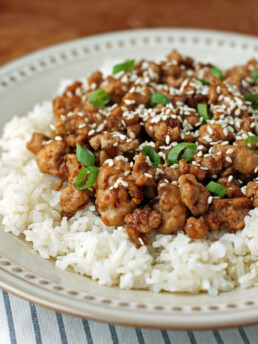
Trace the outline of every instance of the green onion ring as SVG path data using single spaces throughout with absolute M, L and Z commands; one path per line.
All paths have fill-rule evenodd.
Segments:
M 105 90 L 100 88 L 100 89 L 97 90 L 90 94 L 88 100 L 90 104 L 96 107 L 98 107 L 106 105 L 110 100 L 110 95 Z
M 80 144 L 78 142 L 76 145 L 76 154 L 77 160 L 83 164 L 88 167 L 90 166 L 94 166 L 95 161 L 95 157 L 93 153 L 89 150 Z
M 184 152 L 181 156 L 181 159 L 183 159 L 187 162 L 190 161 L 197 150 L 197 148 L 196 144 L 187 142 L 181 142 L 171 150 L 170 151 L 167 158 L 168 163 L 173 164 L 177 164 L 180 153 L 184 150 Z
M 210 118 L 210 116 L 208 110 L 208 105 L 204 103 L 198 103 L 197 106 L 197 110 L 199 117 L 202 117 L 203 118 L 203 122 L 206 123 Z
M 211 181 L 206 185 L 206 189 L 214 194 L 215 194 L 221 198 L 222 198 L 227 195 L 227 190 L 224 186 L 213 181 Z
M 91 166 L 81 170 L 78 174 L 76 180 L 73 187 L 79 190 L 84 190 L 90 188 L 94 185 L 98 175 L 98 168 L 95 166 Z M 86 183 L 85 184 L 85 180 L 88 174 L 89 174 L 89 176 Z
M 170 102 L 169 98 L 165 95 L 161 93 L 153 93 L 151 97 L 150 105 L 152 106 L 152 107 L 157 105 L 160 104 L 166 105 L 167 104 Z
M 248 148 L 254 152 L 254 153 L 258 154 L 258 150 L 255 150 L 249 147 L 250 144 L 254 142 L 256 142 L 257 147 L 258 145 L 258 136 L 252 136 L 250 137 L 245 140 L 247 148 Z
M 160 157 L 156 151 L 155 151 L 153 147 L 149 146 L 145 146 L 142 151 L 142 155 L 145 157 L 149 157 L 153 168 L 157 168 L 159 166 L 160 162 Z
M 113 67 L 113 71 L 112 74 L 114 74 L 118 73 L 122 71 L 128 71 L 133 69 L 134 68 L 135 60 L 133 59 L 131 60 L 127 60 L 124 62 L 120 64 L 118 64 Z

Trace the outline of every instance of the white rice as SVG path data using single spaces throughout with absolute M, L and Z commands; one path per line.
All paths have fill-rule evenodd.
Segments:
M 27 117 L 15 117 L 5 126 L 3 136 L 0 141 L 0 146 L 3 152 L 0 162 L 0 213 L 3 218 L 2 222 L 5 231 L 18 235 L 24 233 L 26 240 L 32 242 L 33 248 L 43 257 L 47 259 L 51 257 L 55 258 L 57 267 L 62 269 L 71 268 L 76 272 L 93 278 L 103 285 L 118 285 L 122 289 L 140 288 L 149 289 L 155 292 L 165 291 L 195 293 L 206 290 L 210 295 L 215 295 L 220 291 L 228 291 L 239 285 L 244 288 L 258 284 L 258 209 L 250 210 L 250 216 L 245 217 L 245 229 L 236 234 L 210 233 L 207 240 L 193 240 L 182 233 L 175 235 L 164 235 L 152 233 L 147 247 L 136 248 L 129 238 L 123 226 L 117 229 L 105 226 L 96 212 L 93 204 L 88 204 L 86 208 L 78 212 L 68 222 L 65 217 L 60 223 L 60 192 L 53 190 L 57 181 L 54 177 L 39 172 L 34 155 L 26 149 L 26 144 L 34 130 L 49 134 L 49 126 L 53 119 L 51 102 L 45 102 L 41 105 L 37 105 Z

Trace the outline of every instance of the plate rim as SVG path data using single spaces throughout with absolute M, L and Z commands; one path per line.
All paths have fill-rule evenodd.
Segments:
M 236 39 L 246 39 L 258 42 L 257 36 L 234 33 L 226 31 L 208 30 L 185 28 L 150 28 L 146 29 L 126 30 L 111 32 L 84 37 L 52 45 L 48 47 L 32 52 L 12 61 L 0 66 L 0 77 L 8 73 L 14 69 L 16 69 L 29 62 L 43 57 L 49 55 L 54 52 L 57 53 L 69 48 L 70 50 L 75 46 L 79 46 L 85 43 L 106 38 L 112 39 L 113 38 L 121 35 L 132 36 L 139 34 L 147 33 L 164 34 L 170 32 L 175 35 L 185 34 L 190 31 L 196 35 L 207 36 L 211 35 L 212 36 Z M 163 326 L 159 322 L 157 325 L 153 322 L 152 324 L 127 322 L 125 321 L 116 321 L 112 320 L 112 323 L 130 326 L 138 326 L 150 328 L 186 330 L 186 329 L 197 330 L 202 330 L 234 327 L 250 325 L 258 323 L 258 307 L 255 314 L 254 314 L 245 321 L 230 323 L 231 322 L 225 323 L 220 321 L 216 324 L 211 325 L 210 323 L 204 326 L 199 327 L 195 325 L 190 325 L 176 326 L 168 324 Z M 87 319 L 106 322 L 107 320 L 86 314 L 87 310 L 85 308 L 85 314 L 80 313 L 66 309 L 66 306 L 56 303 L 48 301 L 42 297 L 33 296 L 13 286 L 7 285 L 8 277 L 5 281 L 0 278 L 0 288 L 12 293 L 29 301 L 54 310 Z M 0 266 L 1 276 L 5 275 L 9 273 Z

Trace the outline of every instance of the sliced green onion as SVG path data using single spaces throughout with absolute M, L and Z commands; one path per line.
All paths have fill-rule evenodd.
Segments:
M 187 142 L 181 142 L 170 151 L 167 158 L 168 163 L 174 164 L 178 163 L 179 156 L 182 151 L 184 150 L 183 154 L 181 155 L 181 159 L 184 159 L 186 162 L 190 161 L 197 150 L 197 148 L 196 144 Z
M 210 73 L 217 78 L 221 80 L 223 79 L 223 72 L 219 69 L 216 67 L 214 66 L 210 68 Z
M 227 190 L 225 186 L 224 188 L 224 186 L 217 183 L 213 181 L 209 182 L 206 186 L 206 189 L 211 192 L 217 195 L 221 198 L 223 198 L 226 194 L 227 196 Z
M 112 74 L 114 74 L 118 73 L 122 71 L 128 71 L 133 69 L 134 68 L 135 60 L 133 59 L 131 60 L 127 60 L 124 62 L 120 64 L 118 64 L 113 67 L 113 71 Z
M 206 123 L 209 118 L 210 120 L 210 116 L 208 110 L 208 105 L 204 103 L 198 103 L 197 105 L 197 109 L 199 117 L 202 117 L 203 118 L 203 122 Z
M 256 70 L 252 72 L 251 75 L 253 79 L 254 84 L 256 84 L 256 82 L 258 79 L 258 70 Z
M 88 99 L 89 103 L 93 105 L 94 106 L 98 107 L 99 106 L 103 106 L 110 102 L 110 96 L 105 90 L 100 88 L 100 89 L 97 90 L 90 94 Z
M 255 150 L 250 147 L 253 142 L 256 142 L 256 146 L 258 146 L 258 136 L 252 136 L 250 137 L 245 140 L 246 144 L 247 147 L 255 153 L 258 154 L 258 150 Z
M 169 98 L 165 95 L 161 93 L 153 93 L 151 97 L 150 105 L 152 106 L 156 106 L 157 104 L 161 104 L 165 105 L 169 103 L 170 102 Z
M 156 151 L 155 151 L 153 147 L 149 146 L 145 146 L 142 151 L 142 155 L 145 157 L 148 156 L 151 162 L 153 168 L 157 168 L 159 166 L 160 162 L 160 157 Z
M 77 143 L 76 148 L 76 154 L 77 160 L 83 164 L 88 167 L 90 166 L 94 166 L 95 158 L 94 154 L 89 150 L 81 145 L 82 144 Z
M 258 101 L 258 94 L 246 94 L 244 98 L 246 101 L 252 101 L 250 102 L 254 101 Z
M 98 168 L 95 166 L 90 166 L 90 167 L 82 169 L 78 174 L 78 175 L 74 184 L 74 188 L 78 189 L 79 190 L 84 190 L 90 188 L 94 185 L 98 175 Z M 86 183 L 85 184 L 85 180 L 88 174 L 89 174 L 89 176 Z
M 258 110 L 258 105 L 251 105 L 252 109 L 254 110 Z
M 196 80 L 200 81 L 203 85 L 206 85 L 210 86 L 210 82 L 209 82 L 205 80 L 200 78 L 196 78 Z

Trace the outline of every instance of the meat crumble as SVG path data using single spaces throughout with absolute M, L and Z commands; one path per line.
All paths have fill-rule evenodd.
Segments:
M 147 242 L 147 235 L 152 229 L 166 235 L 184 230 L 191 239 L 204 239 L 209 231 L 221 229 L 230 232 L 243 229 L 245 217 L 251 209 L 258 206 L 258 61 L 253 59 L 245 65 L 236 67 L 223 72 L 211 64 L 196 63 L 191 57 L 183 57 L 177 51 L 173 51 L 160 63 L 144 60 L 137 62 L 130 60 L 115 66 L 112 75 L 105 76 L 99 71 L 93 73 L 84 83 L 76 81 L 52 102 L 55 121 L 51 126 L 52 136 L 48 137 L 40 133 L 34 133 L 26 148 L 35 154 L 39 171 L 60 178 L 55 189 L 62 190 L 60 199 L 63 216 L 71 217 L 90 200 L 95 200 L 96 208 L 106 226 L 119 226 L 124 225 L 131 240 L 139 247 Z

